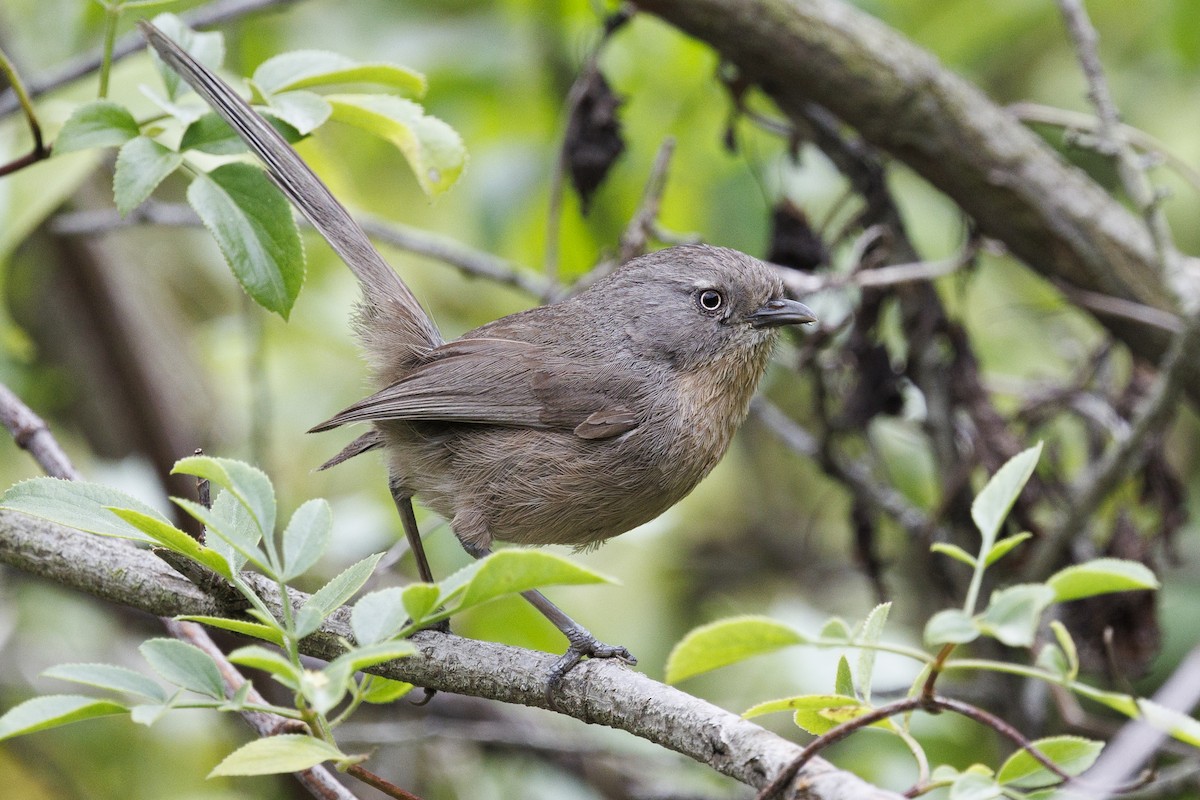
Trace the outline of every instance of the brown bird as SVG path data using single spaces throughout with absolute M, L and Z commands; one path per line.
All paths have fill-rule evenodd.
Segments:
M 408 288 L 371 245 L 362 230 L 282 137 L 227 85 L 151 25 L 142 22 L 142 30 L 158 53 L 228 121 L 267 166 L 268 174 L 325 237 L 357 276 L 363 292 L 354 323 L 381 390 L 312 429 L 317 432 L 360 421 L 373 426 L 324 466 L 382 447 L 387 451 L 390 487 L 423 580 L 432 581 L 412 509 L 414 495 L 446 519 L 467 552 L 477 558 L 490 554 L 493 541 L 591 547 L 658 516 L 692 490 L 721 458 L 747 412 L 781 326 L 813 322 L 815 316 L 805 305 L 785 297 L 781 280 L 762 262 L 733 250 L 702 245 L 675 247 L 631 260 L 581 293 L 563 301 L 504 317 L 446 343 Z M 558 678 L 585 656 L 634 660 L 625 648 L 603 644 L 537 591 L 523 594 L 564 633 L 571 645 L 551 673 Z

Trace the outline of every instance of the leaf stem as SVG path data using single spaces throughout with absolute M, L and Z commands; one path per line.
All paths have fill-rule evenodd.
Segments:
M 111 3 L 105 4 L 105 21 L 101 63 L 99 73 L 99 84 L 98 97 L 102 99 L 107 97 L 111 69 L 117 29 L 122 10 L 122 0 L 116 0 Z

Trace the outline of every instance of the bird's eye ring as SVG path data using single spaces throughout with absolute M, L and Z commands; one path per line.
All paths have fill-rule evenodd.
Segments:
M 697 301 L 700 308 L 705 311 L 712 312 L 721 308 L 724 302 L 721 293 L 712 289 L 702 291 L 698 296 Z

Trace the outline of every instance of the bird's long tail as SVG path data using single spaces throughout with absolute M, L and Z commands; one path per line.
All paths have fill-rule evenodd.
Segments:
M 364 298 L 357 326 L 370 356 L 382 373 L 389 372 L 387 364 L 408 361 L 408 357 L 442 343 L 438 329 L 407 286 L 379 254 L 357 222 L 272 125 L 261 116 L 221 78 L 201 64 L 153 24 L 140 21 L 142 33 L 161 58 L 227 122 L 265 166 L 270 178 L 321 234 L 358 278 Z

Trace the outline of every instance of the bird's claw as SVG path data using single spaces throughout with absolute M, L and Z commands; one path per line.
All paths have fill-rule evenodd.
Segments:
M 604 644 L 589 633 L 583 632 L 569 636 L 570 645 L 566 652 L 552 665 L 548 674 L 547 693 L 548 702 L 553 706 L 552 697 L 563 677 L 585 658 L 594 659 L 616 659 L 628 665 L 637 665 L 637 660 L 626 647 Z

